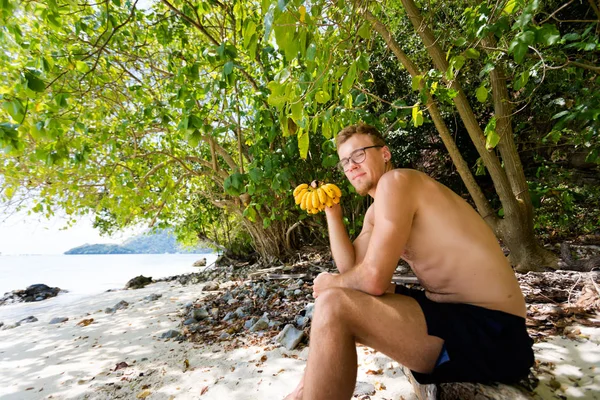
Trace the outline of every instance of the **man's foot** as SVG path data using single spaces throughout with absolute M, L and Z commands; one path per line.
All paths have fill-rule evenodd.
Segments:
M 284 400 L 302 400 L 303 388 L 304 378 L 302 378 L 302 379 L 294 391 L 284 398 Z

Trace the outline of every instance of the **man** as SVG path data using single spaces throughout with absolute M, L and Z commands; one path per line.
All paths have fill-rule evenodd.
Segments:
M 374 200 L 366 213 L 362 231 L 352 244 L 342 222 L 342 210 L 339 205 L 326 209 L 331 249 L 339 274 L 322 273 L 314 281 L 313 289 L 316 302 L 311 331 L 309 356 L 304 378 L 288 399 L 351 399 L 355 385 L 357 368 L 356 342 L 361 343 L 385 354 L 412 370 L 417 382 L 428 383 L 462 381 L 485 382 L 514 382 L 527 375 L 533 361 L 532 342 L 525 328 L 526 307 L 519 285 L 492 231 L 474 209 L 448 188 L 415 170 L 393 168 L 390 162 L 391 154 L 377 130 L 369 125 L 348 126 L 338 134 L 337 143 L 341 169 L 360 195 L 370 195 Z M 425 291 L 389 285 L 400 257 L 409 264 Z

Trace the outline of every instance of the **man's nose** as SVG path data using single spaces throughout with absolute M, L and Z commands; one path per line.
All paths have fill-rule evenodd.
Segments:
M 347 167 L 346 172 L 349 172 L 357 168 L 358 168 L 359 163 L 357 163 L 351 159 L 350 159 L 348 163 L 348 169 Z

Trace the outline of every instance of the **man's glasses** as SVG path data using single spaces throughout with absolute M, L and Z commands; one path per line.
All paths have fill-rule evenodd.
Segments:
M 366 158 L 366 150 L 371 148 L 375 148 L 384 147 L 381 145 L 373 145 L 357 149 L 352 152 L 349 157 L 340 160 L 337 165 L 340 171 L 344 172 L 348 169 L 350 165 L 350 160 L 355 164 L 359 164 L 363 162 Z

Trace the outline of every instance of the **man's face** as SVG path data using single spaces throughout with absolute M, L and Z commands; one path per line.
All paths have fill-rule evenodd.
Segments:
M 360 163 L 356 163 L 351 160 L 344 168 L 344 173 L 359 194 L 363 196 L 369 193 L 375 195 L 371 191 L 375 189 L 378 181 L 385 171 L 385 156 L 388 151 L 386 147 L 372 147 L 364 150 L 364 160 Z M 366 147 L 374 146 L 372 139 L 368 135 L 360 134 L 356 134 L 338 147 L 338 153 L 340 160 L 345 159 L 357 154 L 357 150 Z

